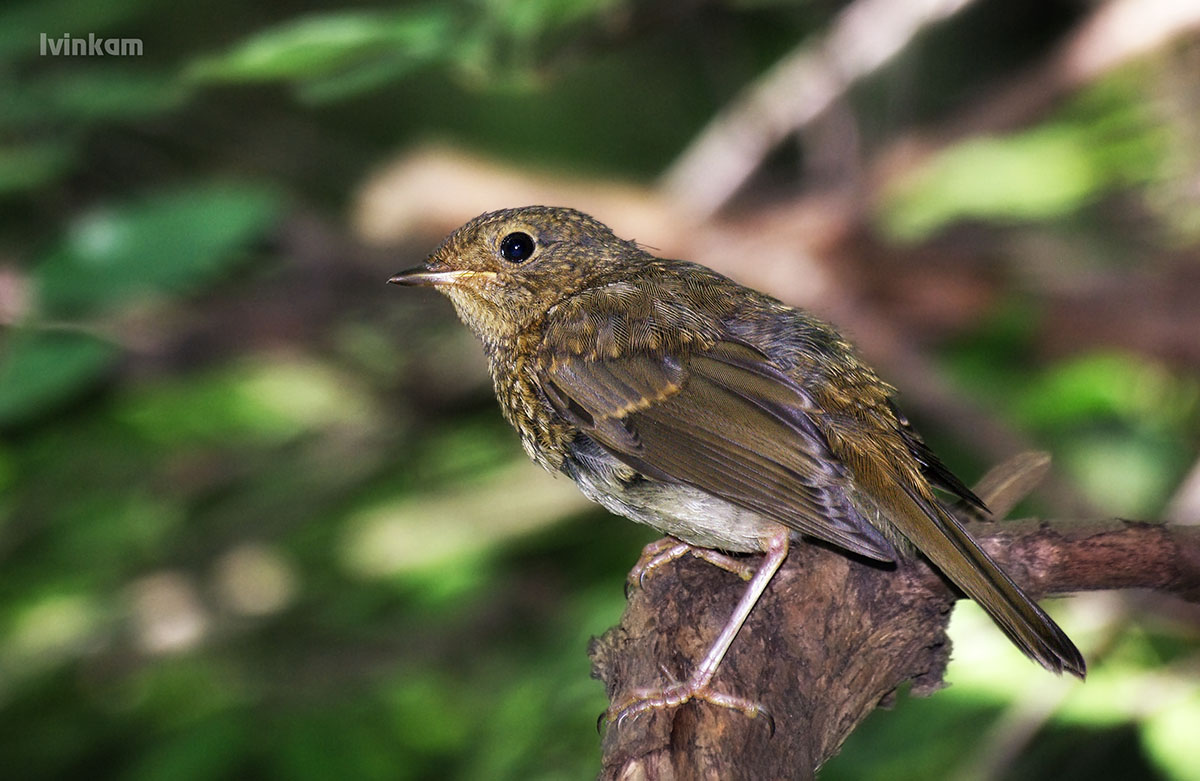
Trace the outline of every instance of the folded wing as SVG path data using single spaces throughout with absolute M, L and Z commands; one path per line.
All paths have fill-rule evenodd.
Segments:
M 897 554 L 891 543 L 860 514 L 846 493 L 850 485 L 845 469 L 831 453 L 809 414 L 814 405 L 807 393 L 751 346 L 725 339 L 699 350 L 635 350 L 613 357 L 544 354 L 540 365 L 542 386 L 558 412 L 625 463 L 652 479 L 689 484 L 796 530 L 873 559 L 892 560 Z

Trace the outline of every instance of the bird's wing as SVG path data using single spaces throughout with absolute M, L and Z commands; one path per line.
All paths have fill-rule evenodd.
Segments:
M 860 514 L 846 493 L 850 485 L 845 467 L 834 457 L 810 416 L 815 407 L 808 393 L 751 346 L 726 338 L 707 343 L 675 344 L 670 349 L 630 346 L 630 341 L 602 354 L 556 349 L 544 342 L 538 364 L 541 386 L 554 409 L 623 462 L 652 479 L 691 485 L 806 534 L 876 560 L 893 560 L 897 554 L 891 543 Z

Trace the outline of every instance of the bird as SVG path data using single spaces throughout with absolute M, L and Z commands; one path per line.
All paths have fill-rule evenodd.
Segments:
M 722 631 L 689 677 L 638 690 L 630 702 L 614 704 L 607 715 L 617 721 L 696 700 L 768 717 L 761 705 L 714 687 L 712 678 L 793 544 L 807 538 L 885 564 L 921 556 L 982 607 L 1017 648 L 1052 672 L 1086 676 L 1085 660 L 1067 635 L 977 544 L 947 507 L 951 500 L 986 513 L 984 503 L 935 456 L 900 410 L 894 388 L 878 377 L 837 330 L 815 317 L 693 262 L 658 258 L 589 215 L 566 207 L 529 206 L 483 213 L 448 235 L 421 266 L 391 276 L 390 284 L 431 287 L 449 298 L 461 320 L 482 343 L 500 407 L 533 462 L 573 480 L 585 496 L 615 513 L 669 535 L 664 545 L 648 547 L 633 580 L 688 552 L 747 577 L 746 589 Z M 737 554 L 763 554 L 758 566 L 750 569 Z

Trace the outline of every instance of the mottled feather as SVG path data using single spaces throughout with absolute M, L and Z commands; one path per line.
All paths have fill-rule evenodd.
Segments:
M 1084 674 L 1084 660 L 1065 634 L 972 540 L 933 492 L 939 488 L 984 512 L 983 503 L 935 456 L 895 405 L 895 391 L 868 368 L 835 330 L 807 314 L 695 264 L 655 258 L 588 216 L 567 209 L 528 207 L 483 215 L 449 236 L 424 268 L 394 278 L 406 284 L 438 284 L 485 347 L 502 410 L 535 461 L 574 478 L 585 494 L 615 511 L 697 545 L 736 551 L 762 551 L 783 527 L 874 559 L 890 560 L 916 549 L 981 605 L 1020 649 L 1051 670 Z M 515 262 L 505 257 L 503 241 L 520 233 L 533 251 Z

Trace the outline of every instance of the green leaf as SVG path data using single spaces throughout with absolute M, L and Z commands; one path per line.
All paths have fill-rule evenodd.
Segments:
M 71 168 L 76 158 L 76 150 L 73 145 L 62 141 L 44 141 L 9 147 L 0 147 L 0 194 L 12 193 L 34 188 L 57 178 Z
M 396 81 L 412 72 L 423 63 L 404 54 L 398 54 L 393 56 L 367 62 L 329 77 L 310 80 L 297 87 L 298 96 L 302 101 L 313 104 L 333 101 L 369 91 L 388 83 Z
M 186 96 L 186 90 L 174 75 L 121 68 L 91 65 L 87 70 L 80 69 L 54 75 L 34 85 L 34 90 L 47 104 L 57 119 L 88 122 L 137 119 L 155 115 L 179 106 Z
M 128 68 L 91 65 L 87 68 L 64 69 L 47 76 L 29 78 L 9 86 L 4 112 L 0 117 L 0 128 L 11 130 L 29 137 L 51 130 L 67 129 L 65 135 L 76 136 L 79 130 L 99 123 L 137 120 L 162 114 L 179 106 L 187 96 L 187 88 L 172 74 L 140 72 Z
M 112 363 L 119 351 L 111 344 L 91 335 L 73 331 L 21 329 L 11 329 L 0 356 L 0 426 L 22 421 L 70 399 L 93 384 Z
M 971 139 L 951 148 L 889 193 L 884 215 L 886 228 L 898 239 L 920 240 L 951 222 L 965 218 L 1008 220 L 1036 220 L 1064 216 L 1092 197 L 1103 183 L 1081 135 L 1074 128 L 1048 127 L 1011 137 Z
M 97 209 L 78 220 L 65 241 L 35 271 L 34 278 L 43 312 L 58 315 L 101 310 L 140 295 L 158 295 L 193 291 L 211 282 L 238 259 L 239 251 L 266 231 L 275 222 L 280 200 L 274 192 L 250 185 L 215 185 L 175 191 L 111 209 Z
M 189 77 L 202 81 L 250 82 L 328 78 L 365 68 L 368 73 L 381 61 L 396 67 L 398 62 L 413 67 L 435 60 L 446 52 L 452 40 L 453 12 L 445 6 L 431 6 L 394 13 L 348 12 L 306 18 L 271 29 L 247 40 L 229 53 L 197 61 L 189 71 Z
M 192 725 L 185 730 L 168 732 L 151 743 L 145 750 L 138 753 L 130 771 L 121 775 L 134 781 L 156 781 L 169 778 L 181 781 L 201 781 L 205 779 L 241 776 L 239 765 L 245 756 L 250 735 L 254 734 L 254 729 L 243 722 L 244 718 L 239 712 L 221 713 Z
M 1039 376 L 1025 381 L 1020 395 L 1012 399 L 1014 410 L 1024 425 L 1044 429 L 1101 421 L 1122 420 L 1132 423 L 1143 421 L 1159 430 L 1171 430 L 1179 426 L 1187 417 L 1194 404 L 1196 384 L 1177 378 L 1161 365 L 1133 354 L 1104 352 L 1079 356 L 1049 368 Z
M 1148 714 L 1142 726 L 1142 737 L 1148 753 L 1156 759 L 1159 766 L 1168 772 L 1170 779 L 1191 779 L 1200 778 L 1200 753 L 1195 751 L 1192 739 L 1200 729 L 1200 688 L 1190 676 L 1179 675 L 1175 680 L 1169 679 L 1158 684 L 1172 686 L 1171 694 L 1159 711 Z
M 1125 73 L 1119 73 L 1090 87 L 1042 126 L 1004 136 L 971 138 L 948 148 L 888 189 L 881 214 L 883 227 L 899 240 L 919 240 L 958 220 L 969 219 L 1005 222 L 1053 221 L 1082 209 L 1111 190 L 1155 180 L 1169 164 L 1169 131 L 1138 82 Z
M 341 425 L 365 425 L 379 414 L 369 408 L 370 400 L 349 377 L 319 363 L 295 360 L 265 360 L 260 357 L 247 363 L 209 373 L 193 375 L 177 382 L 165 382 L 143 387 L 117 410 L 117 416 L 148 439 L 174 444 L 282 442 L 310 430 Z

